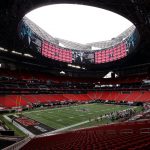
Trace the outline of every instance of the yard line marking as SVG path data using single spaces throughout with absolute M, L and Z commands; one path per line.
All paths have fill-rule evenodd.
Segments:
M 63 107 L 61 108 L 56 108 L 50 109 L 48 108 L 44 110 L 34 110 L 36 111 L 32 110 L 34 111 L 24 112 L 24 114 L 38 112 L 49 111 L 53 111 L 59 109 L 64 109 L 68 110 L 66 109 L 71 110 L 67 108 L 69 107 Z M 80 107 L 78 106 L 72 106 L 68 108 L 75 109 L 76 107 Z M 92 104 L 88 104 L 88 105 L 92 106 L 90 105 L 94 105 Z M 84 104 L 83 106 L 85 106 Z M 87 104 L 86 104 L 86 105 L 87 105 Z
M 71 118 L 75 118 L 73 117 L 68 117 Z
M 57 121 L 64 121 L 62 119 L 58 119 Z

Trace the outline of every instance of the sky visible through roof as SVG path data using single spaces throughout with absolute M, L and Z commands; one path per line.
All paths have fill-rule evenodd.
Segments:
M 132 25 L 132 23 L 123 17 L 119 15 L 109 11 L 95 7 L 87 6 L 83 5 L 63 4 L 57 4 L 55 5 L 50 5 L 39 8 L 34 10 L 27 14 L 26 13 L 26 17 L 27 17 L 43 29 L 52 36 L 54 37 L 63 39 L 83 44 L 101 41 L 110 40 L 120 34 Z

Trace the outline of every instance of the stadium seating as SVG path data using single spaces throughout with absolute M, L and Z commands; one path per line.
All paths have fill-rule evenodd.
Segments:
M 96 82 L 94 83 L 100 82 L 102 84 L 112 84 L 131 83 L 141 83 L 145 79 L 149 80 L 150 78 L 149 74 L 143 74 L 128 76 L 123 76 L 115 78 L 111 78 L 93 79 L 92 80 L 87 78 L 88 79 L 81 79 L 73 78 L 63 77 L 63 76 L 58 78 L 58 77 L 51 76 L 43 73 L 35 72 L 30 72 L 22 70 L 20 71 L 15 71 L 3 69 L 0 69 L 0 77 L 5 77 L 16 78 L 16 80 L 22 83 L 26 83 L 25 81 L 35 80 L 39 80 L 39 82 L 41 82 L 45 81 L 45 84 L 47 80 L 49 80 L 55 83 L 67 82 L 68 81 L 75 82 L 79 83 L 78 82 L 84 83 L 85 82 L 89 83 L 92 82 Z M 14 80 L 9 80 L 8 78 L 8 83 L 10 83 Z M 7 82 L 6 80 L 5 82 Z
M 104 92 L 88 92 L 88 96 L 89 95 L 91 99 L 95 99 L 98 98 L 96 99 L 107 100 L 122 101 L 141 101 L 145 102 L 150 101 L 149 99 L 150 95 L 150 92 L 148 91 L 142 91 L 144 92 L 136 91 L 112 91 L 106 92 L 102 91 Z
M 5 96 L 0 96 L 0 105 L 2 105 L 4 107 L 13 108 L 11 107 L 25 106 L 27 105 L 27 102 L 19 95 L 3 95 Z
M 99 92 L 89 92 L 86 94 L 40 94 L 18 95 L 0 95 L 0 102 L 1 106 L 5 107 L 9 107 L 24 106 L 28 105 L 32 103 L 40 103 L 54 102 L 63 101 L 82 101 L 101 100 L 105 100 L 122 101 L 141 102 L 150 102 L 150 92 L 148 91 L 103 91 Z
M 144 92 L 141 92 L 141 93 L 137 98 L 136 100 L 138 101 L 142 101 L 141 100 L 145 102 L 149 102 L 150 100 L 150 92 L 148 91 Z
M 108 93 L 110 93 L 108 98 L 107 96 L 107 100 L 112 100 L 117 101 L 117 98 L 119 94 L 119 92 L 111 91 Z
M 72 100 L 83 101 L 87 101 L 92 99 L 86 94 L 63 94 L 63 96 L 67 98 L 68 100 Z
M 112 149 L 115 150 L 124 150 L 128 149 L 137 150 L 137 149 L 141 150 L 141 149 L 145 150 L 149 148 L 150 144 L 150 122 L 148 121 L 141 121 L 139 122 L 130 122 L 114 124 L 91 128 L 74 131 L 51 136 L 35 138 L 31 140 L 28 144 L 23 147 L 22 150 L 29 150 L 33 149 L 42 150 L 42 149 L 47 150 L 51 149 L 52 150 L 104 150 L 108 150 Z
M 102 97 L 102 92 L 89 92 L 87 93 L 91 99 L 91 100 L 94 99 L 92 100 L 100 99 L 101 95 Z

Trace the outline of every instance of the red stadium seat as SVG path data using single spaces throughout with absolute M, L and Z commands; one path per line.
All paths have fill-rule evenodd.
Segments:
M 150 134 L 148 133 L 142 133 L 141 130 L 145 128 L 149 128 L 150 127 L 150 123 L 149 121 L 146 121 L 142 122 L 133 122 L 121 123 L 109 125 L 105 125 L 103 126 L 86 129 L 79 130 L 66 133 L 59 134 L 51 136 L 36 138 L 33 139 L 22 148 L 20 149 L 22 150 L 26 150 L 35 149 L 40 150 L 45 149 L 49 150 L 50 149 L 55 150 L 59 149 L 64 150 L 73 150 L 71 149 L 77 150 L 81 149 L 90 150 L 101 150 L 112 149 L 116 150 L 129 149 L 135 150 L 136 149 L 142 149 L 149 148 L 150 144 Z

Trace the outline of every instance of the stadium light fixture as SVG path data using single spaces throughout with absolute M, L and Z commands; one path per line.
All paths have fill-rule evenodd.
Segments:
M 103 78 L 111 78 L 111 74 L 114 72 L 111 71 L 107 73 Z
M 34 57 L 30 54 L 24 54 L 24 56 L 33 58 Z
M 101 50 L 101 48 L 100 47 L 96 47 L 92 46 L 92 50 Z
M 148 84 L 150 84 L 150 80 L 146 79 L 145 80 L 144 78 L 143 83 Z
M 77 65 L 68 64 L 68 67 L 77 68 L 77 69 L 81 69 L 81 67 Z
M 0 51 L 3 51 L 7 52 L 8 50 L 1 47 L 0 46 Z
M 59 46 L 64 47 L 65 47 L 64 44 L 60 43 L 59 42 Z
M 12 53 L 19 55 L 22 55 L 22 53 L 16 51 L 12 51 Z
M 65 72 L 64 71 L 60 71 L 61 76 L 62 75 L 65 75 Z

